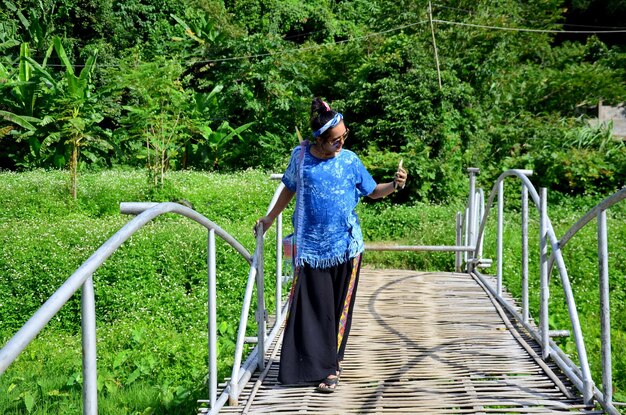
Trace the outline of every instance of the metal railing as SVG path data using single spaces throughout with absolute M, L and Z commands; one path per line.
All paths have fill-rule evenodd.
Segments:
M 599 204 L 574 225 L 559 241 L 556 236 L 547 213 L 546 189 L 536 190 L 528 178 L 533 172 L 525 170 L 509 170 L 498 178 L 485 204 L 483 189 L 477 189 L 475 182 L 478 169 L 469 170 L 469 193 L 466 211 L 456 214 L 455 246 L 402 246 L 366 244 L 366 250 L 419 251 L 449 251 L 455 253 L 455 270 L 460 271 L 465 261 L 466 270 L 475 275 L 505 309 L 516 318 L 542 347 L 542 359 L 551 358 L 581 392 L 586 403 L 591 403 L 594 397 L 610 415 L 619 414 L 612 402 L 610 331 L 606 221 L 606 210 L 626 197 L 625 188 Z M 207 253 L 208 297 L 208 348 L 209 398 L 201 402 L 209 405 L 208 414 L 217 414 L 226 403 L 237 405 L 241 391 L 256 370 L 263 370 L 265 365 L 265 353 L 278 334 L 285 317 L 287 304 L 283 303 L 281 286 L 284 281 L 282 258 L 282 213 L 276 219 L 276 288 L 275 292 L 276 314 L 272 328 L 267 330 L 268 312 L 265 306 L 264 267 L 264 236 L 258 227 L 254 256 L 250 254 L 239 242 L 208 219 L 193 210 L 174 203 L 121 203 L 120 208 L 122 213 L 137 215 L 106 242 L 66 280 L 63 284 L 10 340 L 0 351 L 0 376 L 69 299 L 82 287 L 81 309 L 83 348 L 83 414 L 97 414 L 95 304 L 92 275 L 116 249 L 143 226 L 158 216 L 167 213 L 175 213 L 190 218 L 208 229 Z M 574 234 L 594 218 L 598 218 L 598 240 L 602 334 L 603 386 L 600 391 L 592 380 L 572 289 L 561 251 Z M 236 342 L 234 362 L 230 378 L 218 397 L 217 371 L 216 274 L 215 241 L 216 234 L 232 246 L 250 265 Z M 503 256 L 504 180 L 507 176 L 521 179 L 522 293 L 521 313 L 502 296 L 503 284 Z M 564 333 L 548 331 L 548 318 L 549 278 L 553 265 L 557 266 L 567 304 L 580 365 L 575 364 L 549 337 Z M 539 329 L 530 323 L 529 301 L 528 232 L 528 210 L 529 197 L 538 209 L 540 217 L 540 274 L 541 288 Z M 491 260 L 482 258 L 486 223 L 496 196 L 498 206 L 496 254 L 496 288 L 492 286 L 478 269 L 491 264 Z M 255 285 L 257 289 L 255 320 L 257 325 L 257 337 L 247 337 L 249 315 Z M 257 343 L 242 364 L 245 342 Z M 271 210 L 283 188 L 282 182 L 277 188 L 267 210 Z M 552 252 L 548 258 L 548 246 Z M 281 175 L 272 175 L 275 180 Z
M 532 175 L 532 171 L 524 170 L 509 170 L 499 176 L 484 207 L 484 212 L 479 222 L 476 244 L 476 250 L 467 260 L 468 271 L 474 273 L 501 305 L 516 318 L 542 347 L 542 360 L 552 359 L 581 393 L 586 404 L 592 404 L 594 397 L 608 414 L 619 415 L 612 398 L 611 348 L 608 279 L 608 252 L 606 220 L 606 210 L 626 197 L 626 189 L 622 189 L 596 206 L 581 219 L 559 240 L 556 235 L 548 215 L 547 202 L 547 189 L 541 188 L 538 193 L 528 177 Z M 591 376 L 587 353 L 572 288 L 562 253 L 564 247 L 574 234 L 591 221 L 597 217 L 598 229 L 598 254 L 600 289 L 602 364 L 602 389 L 597 388 Z M 503 262 L 504 178 L 515 177 L 521 181 L 521 235 L 522 241 L 521 252 L 521 312 L 502 295 L 503 283 Z M 570 335 L 569 331 L 550 331 L 548 326 L 549 316 L 548 301 L 550 294 L 550 275 L 554 265 L 556 265 L 567 307 L 578 358 L 578 366 L 550 337 Z M 539 212 L 539 262 L 540 293 L 539 328 L 530 323 L 529 302 L 529 258 L 528 239 L 529 217 L 529 196 Z M 492 286 L 481 272 L 476 269 L 481 260 L 487 220 L 497 195 L 496 262 L 496 287 Z M 477 198 L 469 198 L 470 202 L 481 198 L 476 191 Z
M 475 252 L 475 238 L 471 239 L 465 238 L 465 244 L 463 244 L 463 236 L 464 230 L 468 228 L 467 221 L 464 225 L 462 213 L 458 212 L 456 217 L 455 236 L 455 245 L 417 245 L 377 244 L 365 243 L 365 251 L 401 251 L 424 252 L 455 252 L 455 270 L 460 273 L 463 262 L 461 254 L 464 254 L 467 259 L 467 254 Z M 470 173 L 470 195 L 478 169 L 467 169 Z M 271 209 L 284 185 L 281 183 L 277 189 L 268 211 Z M 482 211 L 473 212 L 474 221 L 469 226 L 476 232 L 478 220 L 477 213 Z M 277 238 L 282 238 L 282 216 L 279 216 L 276 221 L 279 228 Z M 282 174 L 272 174 L 270 179 L 279 180 L 282 178 Z M 480 201 L 470 203 L 470 206 L 477 206 Z M 277 254 L 277 265 L 282 260 Z M 466 214 L 465 218 L 470 217 Z
M 208 229 L 207 255 L 208 293 L 208 341 L 209 403 L 214 414 L 230 398 L 231 403 L 236 403 L 241 383 L 245 384 L 256 367 L 263 368 L 265 351 L 280 327 L 284 313 L 280 306 L 282 275 L 281 253 L 279 247 L 280 229 L 277 238 L 277 317 L 274 327 L 268 336 L 266 329 L 267 312 L 265 308 L 263 265 L 263 235 L 258 232 L 255 255 L 251 255 L 238 241 L 214 223 L 196 211 L 175 203 L 120 203 L 121 213 L 137 215 L 110 238 L 75 271 L 0 350 L 0 376 L 76 292 L 82 288 L 81 307 L 83 362 L 83 415 L 94 415 L 98 414 L 96 348 L 96 310 L 92 274 L 127 240 L 136 232 L 156 217 L 166 213 L 173 213 L 188 217 Z M 229 244 L 250 264 L 250 268 L 237 339 L 235 365 L 230 382 L 218 400 L 217 393 L 217 334 L 216 311 L 216 267 L 215 238 L 216 234 Z M 252 339 L 245 337 L 253 289 L 255 283 L 257 287 L 257 309 L 256 316 L 258 335 L 253 340 L 258 344 L 251 352 L 247 360 L 240 366 L 241 358 L 244 348 L 243 343 Z

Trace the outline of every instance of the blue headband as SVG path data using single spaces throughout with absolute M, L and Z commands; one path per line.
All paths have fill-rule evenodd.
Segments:
M 343 119 L 343 115 L 340 113 L 336 113 L 336 115 L 319 129 L 313 133 L 313 137 L 316 138 L 320 136 L 326 132 L 329 128 L 332 128 L 338 125 Z

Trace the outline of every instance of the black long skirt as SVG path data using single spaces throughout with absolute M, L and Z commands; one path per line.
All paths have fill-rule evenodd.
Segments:
M 306 264 L 295 271 L 295 277 L 290 295 L 290 304 L 283 339 L 278 380 L 284 384 L 314 383 L 335 374 L 338 368 L 338 363 L 343 360 L 350 328 L 361 263 L 360 255 L 341 264 L 329 268 L 315 269 Z

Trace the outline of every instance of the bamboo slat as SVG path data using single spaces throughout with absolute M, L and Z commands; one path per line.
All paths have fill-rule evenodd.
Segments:
M 509 322 L 508 327 L 481 286 L 467 273 L 433 273 L 399 270 L 379 270 L 363 269 L 357 294 L 352 328 L 344 362 L 344 370 L 338 389 L 329 395 L 316 392 L 313 385 L 285 386 L 277 383 L 279 355 L 269 361 L 270 366 L 260 383 L 256 374 L 242 393 L 239 406 L 222 408 L 221 414 L 392 414 L 602 414 L 595 408 L 588 408 L 564 376 L 551 364 L 538 365 L 535 352 L 541 350 L 526 333 L 518 332 Z

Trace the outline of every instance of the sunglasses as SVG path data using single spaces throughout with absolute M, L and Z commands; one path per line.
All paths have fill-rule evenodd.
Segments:
M 345 132 L 341 135 L 335 138 L 329 139 L 328 141 L 331 145 L 336 146 L 341 141 L 345 141 L 348 137 L 350 129 L 346 128 Z

